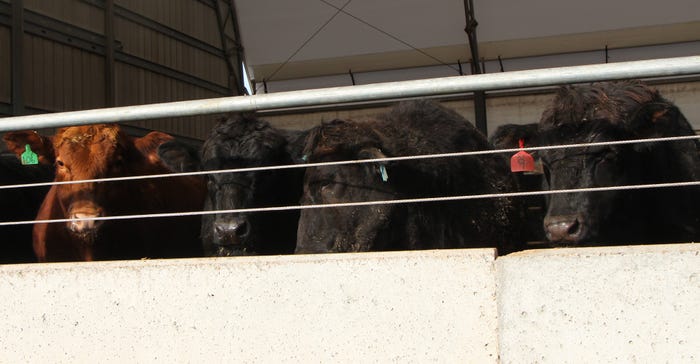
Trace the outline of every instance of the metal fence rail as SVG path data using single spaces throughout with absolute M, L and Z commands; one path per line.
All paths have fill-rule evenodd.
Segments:
M 14 130 L 46 128 L 107 122 L 119 122 L 159 118 L 188 116 L 219 113 L 263 110 L 369 101 L 455 94 L 466 92 L 535 87 L 574 83 L 637 78 L 666 77 L 700 74 L 700 56 L 690 56 L 673 58 L 554 68 L 418 80 L 275 93 L 260 95 L 229 97 L 79 111 L 25 116 L 0 119 L 0 132 Z

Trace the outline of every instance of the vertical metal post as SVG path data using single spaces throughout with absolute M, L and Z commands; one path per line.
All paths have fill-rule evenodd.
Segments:
M 474 15 L 473 0 L 464 0 L 465 15 L 466 21 L 465 31 L 467 34 L 472 58 L 471 65 L 472 74 L 481 74 L 482 70 L 479 63 L 478 45 L 476 33 L 477 22 Z M 487 127 L 485 95 L 485 91 L 474 91 L 475 120 L 476 127 L 485 135 L 487 135 Z
M 105 88 L 105 107 L 112 107 L 116 105 L 115 92 L 115 42 L 114 19 L 114 0 L 105 0 L 104 15 L 105 54 L 105 72 L 104 76 Z
M 237 13 L 234 0 L 230 0 L 229 7 L 234 35 L 234 44 L 236 52 L 236 55 L 235 59 L 237 63 L 238 67 L 237 71 L 238 77 L 237 77 L 239 93 L 237 94 L 242 95 L 247 94 L 244 84 L 243 78 L 245 73 L 243 69 L 244 65 L 244 53 L 241 39 L 240 34 L 240 29 L 239 27 Z
M 351 81 L 353 86 L 356 85 L 356 81 L 355 80 L 354 75 L 351 69 L 350 68 L 348 72 L 351 79 Z
M 228 85 L 231 95 L 242 95 L 247 94 L 243 80 L 244 75 L 243 68 L 242 48 L 240 44 L 239 31 L 234 3 L 232 0 L 227 2 L 228 11 L 222 10 L 219 0 L 213 0 L 214 9 L 219 29 L 222 49 L 222 56 L 226 65 L 229 76 Z M 230 20 L 234 39 L 232 39 L 226 34 L 226 30 Z
M 20 115 L 24 114 L 23 75 L 23 47 L 24 26 L 23 15 L 23 0 L 12 0 L 11 5 L 12 18 L 11 39 L 11 96 L 12 102 L 11 111 L 12 115 Z

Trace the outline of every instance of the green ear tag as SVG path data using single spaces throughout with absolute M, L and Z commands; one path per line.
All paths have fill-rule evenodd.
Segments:
M 21 163 L 24 165 L 34 165 L 38 164 L 38 158 L 37 154 L 32 151 L 29 144 L 28 143 L 25 147 L 25 151 L 21 155 Z
M 385 165 L 380 165 L 380 171 L 381 177 L 383 182 L 387 182 L 388 180 L 388 174 Z

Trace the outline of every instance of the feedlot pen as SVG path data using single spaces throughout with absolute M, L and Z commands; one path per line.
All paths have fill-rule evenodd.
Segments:
M 0 291 L 3 298 L 0 315 L 2 361 L 15 362 L 153 361 L 322 362 L 374 361 L 511 362 L 590 362 L 595 361 L 696 362 L 700 356 L 700 249 L 695 243 L 672 245 L 591 248 L 526 251 L 496 258 L 493 249 L 477 249 L 347 254 L 9 265 L 0 267 Z M 292 92 L 19 117 L 0 120 L 0 131 L 202 114 L 449 94 L 479 90 L 538 86 L 600 80 L 700 74 L 700 56 L 672 59 L 471 76 Z

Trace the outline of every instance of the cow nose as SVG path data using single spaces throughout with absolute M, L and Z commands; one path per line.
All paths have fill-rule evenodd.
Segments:
M 249 225 L 246 219 L 237 219 L 235 220 L 218 222 L 214 224 L 214 232 L 216 237 L 215 241 L 220 245 L 237 245 L 241 243 L 241 241 L 247 237 L 249 233 Z
M 71 231 L 75 233 L 84 233 L 92 231 L 96 229 L 101 225 L 102 221 L 96 220 L 80 220 L 80 219 L 100 217 L 100 214 L 84 213 L 77 212 L 71 214 L 70 217 L 71 221 L 69 221 L 68 226 Z
M 579 242 L 582 235 L 583 230 L 581 217 L 577 215 L 568 215 L 566 216 L 549 216 L 544 219 L 544 226 L 547 238 L 551 242 L 557 242 L 572 243 Z

